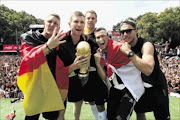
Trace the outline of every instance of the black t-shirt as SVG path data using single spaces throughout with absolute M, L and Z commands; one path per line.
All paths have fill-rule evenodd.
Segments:
M 79 42 L 75 45 L 73 43 L 71 35 L 71 31 L 69 31 L 65 37 L 62 39 L 66 40 L 66 42 L 62 44 L 59 45 L 59 49 L 58 52 L 57 52 L 60 58 L 63 62 L 65 66 L 67 66 L 71 65 L 74 61 L 76 57 L 76 49 L 77 45 L 80 41 L 84 41 L 84 40 L 83 36 L 80 36 L 80 38 Z M 90 65 L 91 67 L 95 67 L 96 69 L 95 58 L 94 60 L 94 55 L 96 52 L 96 50 L 100 47 L 96 44 L 95 39 L 94 32 L 90 34 L 90 37 L 88 41 L 86 41 L 90 44 L 91 50 L 91 54 Z M 98 79 L 102 80 L 101 79 L 98 74 L 97 71 L 93 71 L 95 72 L 91 72 L 91 75 L 95 76 L 94 77 L 94 79 Z M 80 69 L 74 71 L 77 75 L 79 71 L 79 70 Z
M 89 33 L 89 40 L 87 42 L 90 44 L 91 48 L 91 55 L 90 66 L 95 67 L 96 69 L 95 58 L 94 60 L 94 55 L 96 52 L 96 51 L 99 47 L 96 42 L 94 33 L 93 31 L 90 35 Z
M 70 66 L 74 61 L 76 57 L 76 51 L 77 53 L 76 49 L 77 45 L 80 41 L 84 41 L 84 39 L 81 35 L 80 38 L 80 39 L 78 43 L 74 45 L 72 39 L 71 35 L 71 31 L 70 30 L 64 38 L 62 39 L 67 41 L 66 42 L 62 44 L 59 45 L 59 50 L 57 52 L 58 55 L 63 62 L 65 66 Z M 75 73 L 78 73 L 79 70 L 75 70 Z

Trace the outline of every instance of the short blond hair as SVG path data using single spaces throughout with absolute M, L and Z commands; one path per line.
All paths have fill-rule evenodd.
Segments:
M 95 15 L 97 19 L 97 15 L 95 11 L 94 10 L 90 10 L 86 12 L 85 15 L 86 17 L 87 13 L 90 13 L 95 14 Z
M 74 11 L 76 12 L 73 12 L 70 18 L 71 23 L 72 21 L 73 16 L 81 16 L 85 17 L 83 13 L 79 11 Z
M 55 13 L 50 13 L 52 14 L 49 14 L 46 18 L 50 16 L 53 16 L 60 20 L 60 16 L 59 15 Z

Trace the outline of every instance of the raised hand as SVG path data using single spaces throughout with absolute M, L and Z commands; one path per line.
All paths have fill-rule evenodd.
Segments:
M 78 69 L 84 66 L 87 66 L 89 63 L 89 58 L 84 56 L 85 55 L 81 55 L 77 57 L 76 56 L 76 60 L 75 58 L 73 65 L 74 64 L 76 69 Z
M 67 35 L 63 34 L 65 35 L 62 35 L 63 30 L 61 30 L 56 36 L 56 34 L 58 31 L 57 27 L 56 27 L 53 32 L 53 35 L 48 39 L 47 43 L 46 43 L 49 48 L 51 49 L 55 48 L 60 44 L 62 44 L 66 42 L 66 40 L 61 41 L 63 40 L 62 39 Z
M 120 51 L 124 53 L 124 54 L 128 54 L 131 50 L 131 46 L 126 42 L 122 43 L 122 46 L 120 47 Z
M 88 41 L 89 39 L 89 34 L 82 34 L 83 37 L 85 41 Z
M 96 65 L 100 64 L 100 62 L 102 54 L 102 51 L 99 47 L 94 55 L 94 57 Z
M 70 65 L 69 69 L 69 73 L 70 73 L 75 70 L 77 69 L 81 69 L 79 68 L 89 65 L 90 59 L 89 61 L 89 56 L 87 57 L 83 56 L 85 55 L 81 55 L 77 57 L 76 58 L 72 64 Z

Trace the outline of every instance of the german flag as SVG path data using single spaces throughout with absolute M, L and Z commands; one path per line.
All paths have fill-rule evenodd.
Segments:
M 118 75 L 121 79 L 126 88 L 127 88 L 137 102 L 145 91 L 143 84 L 142 78 L 141 77 L 141 73 L 135 66 L 131 60 L 124 54 L 120 51 L 120 47 L 121 47 L 123 42 L 119 41 L 110 40 L 109 38 L 108 44 L 107 55 L 106 59 L 105 61 L 103 57 L 101 57 L 101 64 L 108 67 L 107 68 L 108 79 L 117 85 L 113 86 L 117 89 L 119 84 L 117 80 L 116 75 Z
M 22 91 L 24 95 L 24 100 L 23 105 L 26 116 L 30 116 L 44 112 L 56 111 L 64 109 L 64 103 L 62 99 L 61 95 L 55 80 L 51 72 L 47 63 L 46 57 L 45 57 L 43 52 L 42 45 L 35 47 L 23 57 L 20 68 L 18 79 L 18 85 L 19 87 Z

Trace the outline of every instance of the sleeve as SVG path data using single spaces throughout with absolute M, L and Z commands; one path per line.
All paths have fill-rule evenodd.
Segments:
M 56 75 L 56 81 L 60 92 L 63 100 L 64 101 L 66 100 L 69 87 L 69 66 L 65 67 L 64 66 L 64 65 L 61 59 L 57 56 L 56 61 L 56 73 L 55 71 Z

